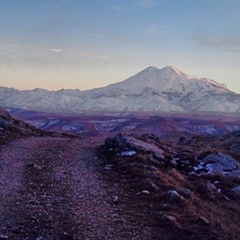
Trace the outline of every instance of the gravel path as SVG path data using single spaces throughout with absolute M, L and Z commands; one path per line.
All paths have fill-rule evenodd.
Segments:
M 156 237 L 153 232 L 151 226 L 144 223 L 149 217 L 147 211 L 138 204 L 136 206 L 136 192 L 127 192 L 115 181 L 108 181 L 107 177 L 109 170 L 104 170 L 96 156 L 97 141 L 86 139 L 53 138 L 49 137 L 41 138 L 34 137 L 17 140 L 1 148 L 0 164 L 0 239 L 30 239 L 43 240 L 47 239 L 51 240 L 94 239 L 163 239 Z M 113 198 L 116 194 L 119 198 L 119 204 L 114 204 Z

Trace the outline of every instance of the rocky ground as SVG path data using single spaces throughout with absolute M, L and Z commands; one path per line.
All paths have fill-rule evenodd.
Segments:
M 89 139 L 78 139 L 42 137 L 30 137 L 16 140 L 7 145 L 1 147 L 1 168 L 0 179 L 1 183 L 0 192 L 1 197 L 0 210 L 0 239 L 107 239 L 173 239 L 178 229 L 169 231 L 165 228 L 160 227 L 162 221 L 167 220 L 156 219 L 156 214 L 152 209 L 151 203 L 138 196 L 136 187 L 128 190 L 126 180 L 118 182 L 117 176 L 113 172 L 109 180 L 109 171 L 104 169 L 104 166 L 96 156 L 96 148 L 99 143 Z
M 240 227 L 239 222 L 240 176 L 239 160 L 240 154 L 240 136 L 238 132 L 226 136 L 181 138 L 179 142 L 174 144 L 165 141 L 152 134 L 118 134 L 106 139 L 106 137 L 76 137 L 39 130 L 12 118 L 5 111 L 0 113 L 0 239 L 12 239 L 41 240 L 45 239 L 62 240 L 93 239 L 140 239 L 144 240 L 151 239 L 171 240 L 180 239 L 235 240 L 240 239 Z
M 219 137 L 194 137 L 190 140 L 182 139 L 175 145 L 164 141 L 153 134 L 138 135 L 134 134 L 128 135 L 119 134 L 114 137 L 107 138 L 101 152 L 106 156 L 112 169 L 119 173 L 119 177 L 124 179 L 124 174 L 127 173 L 136 180 L 131 184 L 139 190 L 138 194 L 140 198 L 146 199 L 156 213 L 156 218 L 160 219 L 161 223 L 169 223 L 167 229 L 177 229 L 175 239 L 179 239 L 179 235 L 186 239 L 240 239 L 240 228 L 239 221 L 240 207 L 239 203 L 240 197 L 240 185 L 239 142 L 240 134 L 236 132 L 236 134 Z M 166 227 L 161 225 L 161 229 Z

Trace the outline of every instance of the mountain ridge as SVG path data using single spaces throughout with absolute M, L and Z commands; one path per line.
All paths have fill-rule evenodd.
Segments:
M 240 112 L 240 95 L 235 93 L 227 88 L 225 84 L 221 84 L 209 78 L 197 78 L 183 72 L 172 66 L 168 66 L 164 68 L 160 69 L 153 66 L 149 66 L 138 73 L 120 82 L 103 87 L 89 90 L 81 91 L 77 89 L 63 89 L 56 91 L 50 91 L 38 88 L 31 90 L 18 90 L 11 88 L 0 87 L 0 106 L 42 111 L 65 112 L 81 113 L 82 112 L 151 112 L 160 111 L 191 112 L 207 111 L 220 112 Z

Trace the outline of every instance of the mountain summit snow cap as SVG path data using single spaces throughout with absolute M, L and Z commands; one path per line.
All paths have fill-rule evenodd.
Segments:
M 166 74 L 170 76 L 181 77 L 183 77 L 187 79 L 196 79 L 196 77 L 189 75 L 181 71 L 175 67 L 173 66 L 168 66 L 163 68 L 159 71 L 161 71 Z
M 188 79 L 196 79 L 196 77 L 186 74 L 175 67 L 173 66 L 167 66 L 161 69 L 158 68 L 154 66 L 149 66 L 149 67 L 143 70 L 137 74 L 135 75 L 140 75 L 155 76 L 157 75 L 158 77 L 165 78 L 166 80 L 170 78 L 175 78 L 182 77 Z

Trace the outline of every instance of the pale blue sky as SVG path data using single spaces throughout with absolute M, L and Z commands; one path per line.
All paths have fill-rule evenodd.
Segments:
M 0 85 L 22 89 L 32 89 L 38 87 L 54 90 L 65 88 L 77 88 L 82 90 L 102 86 L 123 80 L 149 66 L 155 66 L 159 68 L 167 66 L 174 66 L 186 73 L 199 77 L 208 77 L 225 84 L 232 90 L 240 93 L 240 0 L 104 0 L 0 0 Z

